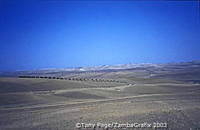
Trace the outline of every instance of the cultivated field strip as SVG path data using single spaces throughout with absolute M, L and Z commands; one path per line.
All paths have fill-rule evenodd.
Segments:
M 71 78 L 57 77 L 53 77 L 49 76 L 51 77 L 47 76 L 17 76 L 20 78 L 34 78 L 38 79 L 36 78 L 41 79 L 52 79 L 67 80 L 82 81 L 86 81 L 101 82 L 109 82 L 124 83 L 128 83 L 124 81 L 121 81 L 113 79 L 102 79 L 98 78 L 100 79 L 96 78 L 90 78 L 92 79 L 84 78 Z

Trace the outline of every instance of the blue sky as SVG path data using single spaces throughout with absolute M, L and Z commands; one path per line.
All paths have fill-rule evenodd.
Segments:
M 0 71 L 17 70 L 26 70 L 46 68 L 59 68 L 101 65 L 110 64 L 143 63 L 158 63 L 175 62 L 196 60 L 200 60 L 200 21 L 198 3 L 195 1 L 187 2 L 175 1 L 171 2 L 163 1 L 105 1 L 50 1 L 46 0 L 26 2 L 24 1 L 6 1 L 0 1 Z

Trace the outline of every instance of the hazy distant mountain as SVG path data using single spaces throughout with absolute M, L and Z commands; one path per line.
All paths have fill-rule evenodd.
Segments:
M 196 68 L 200 69 L 200 61 L 194 61 L 190 62 L 173 63 L 159 64 L 146 63 L 136 64 L 129 64 L 111 65 L 106 65 L 90 67 L 86 67 L 68 68 L 62 68 L 44 69 L 37 70 L 23 71 L 5 72 L 0 72 L 0 76 L 9 76 L 28 75 L 48 75 L 56 74 L 63 75 L 71 73 L 76 73 L 89 72 L 93 72 L 110 71 L 114 71 L 132 69 L 148 69 L 151 71 L 155 70 L 153 69 L 160 70 L 178 70 L 182 69 L 185 70 L 189 69 Z

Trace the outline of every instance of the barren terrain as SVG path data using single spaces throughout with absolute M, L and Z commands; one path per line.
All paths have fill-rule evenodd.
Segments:
M 67 70 L 30 72 L 22 72 L 10 73 L 9 76 L 5 74 L 0 78 L 0 130 L 76 130 L 76 123 L 117 123 L 136 123 L 140 124 L 145 122 L 151 124 L 156 123 L 166 123 L 168 128 L 133 128 L 136 129 L 150 129 L 185 130 L 193 130 L 200 129 L 200 62 L 188 62 L 188 63 L 154 65 L 150 65 L 117 66 L 111 68 L 107 67 L 99 68 L 81 68 L 81 71 L 77 70 Z M 37 76 L 41 76 L 36 78 L 19 78 L 20 75 Z M 55 79 L 43 78 L 42 76 L 59 77 Z M 102 128 L 79 128 L 82 129 L 104 129 Z M 110 129 L 123 129 L 121 128 L 107 128 Z

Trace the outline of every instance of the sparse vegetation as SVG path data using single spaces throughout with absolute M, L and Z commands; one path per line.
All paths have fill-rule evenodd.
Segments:
M 0 130 L 13 129 L 27 130 L 27 128 L 32 128 L 36 130 L 43 129 L 76 130 L 75 125 L 78 122 L 88 123 L 91 122 L 111 123 L 109 122 L 120 122 L 124 123 L 129 122 L 167 122 L 170 129 L 180 130 L 199 127 L 200 95 L 199 97 L 200 87 L 200 78 L 196 75 L 200 75 L 200 65 L 194 67 L 190 65 L 179 68 L 179 66 L 169 67 L 158 68 L 154 67 L 150 68 L 121 70 L 111 70 L 101 73 L 103 71 L 74 73 L 64 73 L 60 77 L 58 72 L 52 75 L 46 74 L 40 74 L 21 75 L 17 77 L 8 78 L 0 78 Z M 186 79 L 182 77 L 188 77 Z

